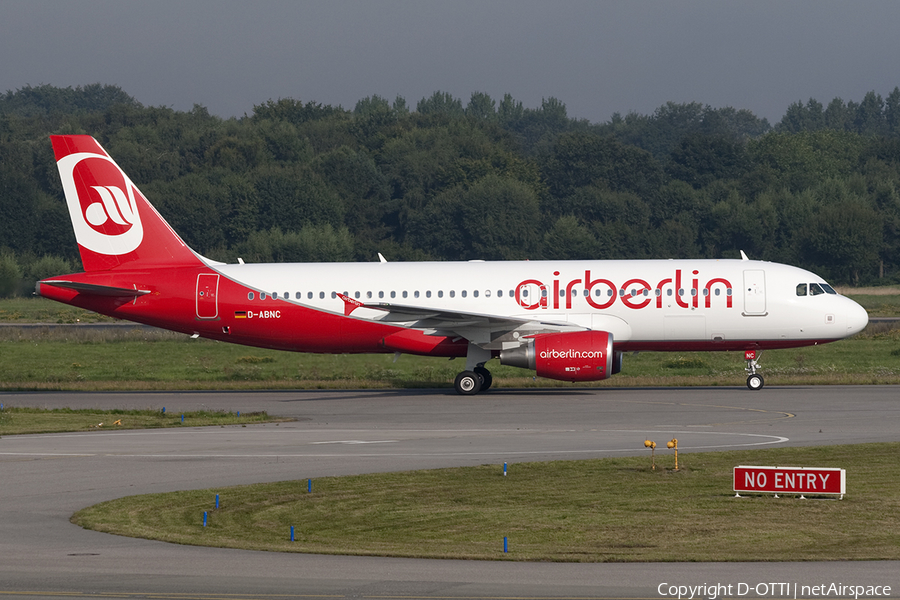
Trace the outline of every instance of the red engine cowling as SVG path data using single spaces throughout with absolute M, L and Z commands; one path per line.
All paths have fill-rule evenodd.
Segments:
M 501 364 L 533 369 L 537 370 L 537 375 L 548 378 L 567 381 L 597 381 L 605 379 L 613 374 L 614 358 L 612 333 L 600 331 L 572 332 L 536 335 L 532 342 L 514 349 L 501 351 L 500 358 Z

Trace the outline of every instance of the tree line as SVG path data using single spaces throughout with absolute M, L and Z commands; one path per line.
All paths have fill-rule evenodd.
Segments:
M 753 258 L 783 262 L 811 269 L 837 284 L 900 282 L 900 87 L 884 98 L 872 91 L 859 103 L 834 99 L 826 106 L 814 100 L 792 104 L 775 126 L 746 110 L 669 102 L 649 115 L 630 113 L 599 124 L 569 117 L 564 103 L 553 97 L 530 109 L 507 94 L 499 100 L 474 92 L 467 103 L 441 91 L 420 100 L 413 109 L 401 96 L 392 101 L 375 95 L 359 100 L 353 109 L 288 98 L 264 101 L 242 118 L 221 119 L 197 104 L 189 111 L 144 106 L 117 86 L 95 84 L 70 88 L 31 85 L 0 97 L 0 295 L 28 292 L 36 279 L 81 268 L 48 135 L 84 133 L 94 135 L 190 246 L 207 257 L 230 262 L 377 260 L 378 251 L 390 260 L 697 258 L 738 258 L 741 249 Z

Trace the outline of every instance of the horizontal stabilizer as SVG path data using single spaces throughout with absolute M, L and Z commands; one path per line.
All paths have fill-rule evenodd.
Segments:
M 136 297 L 145 295 L 151 292 L 148 290 L 143 290 L 123 288 L 94 284 L 60 280 L 42 280 L 39 284 L 75 290 L 80 293 L 99 296 L 114 297 Z

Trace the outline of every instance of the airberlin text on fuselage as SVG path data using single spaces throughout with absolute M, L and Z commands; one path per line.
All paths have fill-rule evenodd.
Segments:
M 689 283 L 691 287 L 686 290 L 682 287 L 682 269 L 676 269 L 673 277 L 661 279 L 654 288 L 648 281 L 638 278 L 629 279 L 620 286 L 605 278 L 592 279 L 591 270 L 586 270 L 583 279 L 574 279 L 562 286 L 558 278 L 560 271 L 554 271 L 550 291 L 544 282 L 536 279 L 527 279 L 518 284 L 515 291 L 516 302 L 526 310 L 548 309 L 548 299 L 552 299 L 552 309 L 561 309 L 560 300 L 564 298 L 565 309 L 573 309 L 573 299 L 580 297 L 592 307 L 600 310 L 609 308 L 618 300 L 627 307 L 633 309 L 641 309 L 654 304 L 656 308 L 662 308 L 664 294 L 663 290 L 667 288 L 680 308 L 700 308 L 700 295 L 704 296 L 704 308 L 710 308 L 714 292 L 725 295 L 725 304 L 728 309 L 733 307 L 732 285 L 729 280 L 717 276 L 710 279 L 700 288 L 699 271 L 693 270 Z M 532 303 L 526 291 L 530 286 L 534 286 L 539 290 L 537 299 Z M 583 296 L 572 295 L 575 288 L 586 291 Z M 596 294 L 595 289 L 601 292 Z

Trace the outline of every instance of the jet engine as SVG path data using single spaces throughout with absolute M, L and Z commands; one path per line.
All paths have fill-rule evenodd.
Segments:
M 579 331 L 536 335 L 525 344 L 513 349 L 502 350 L 500 354 L 500 364 L 536 370 L 538 376 L 565 381 L 597 381 L 605 379 L 615 372 L 616 356 L 613 350 L 613 334 L 602 331 Z

